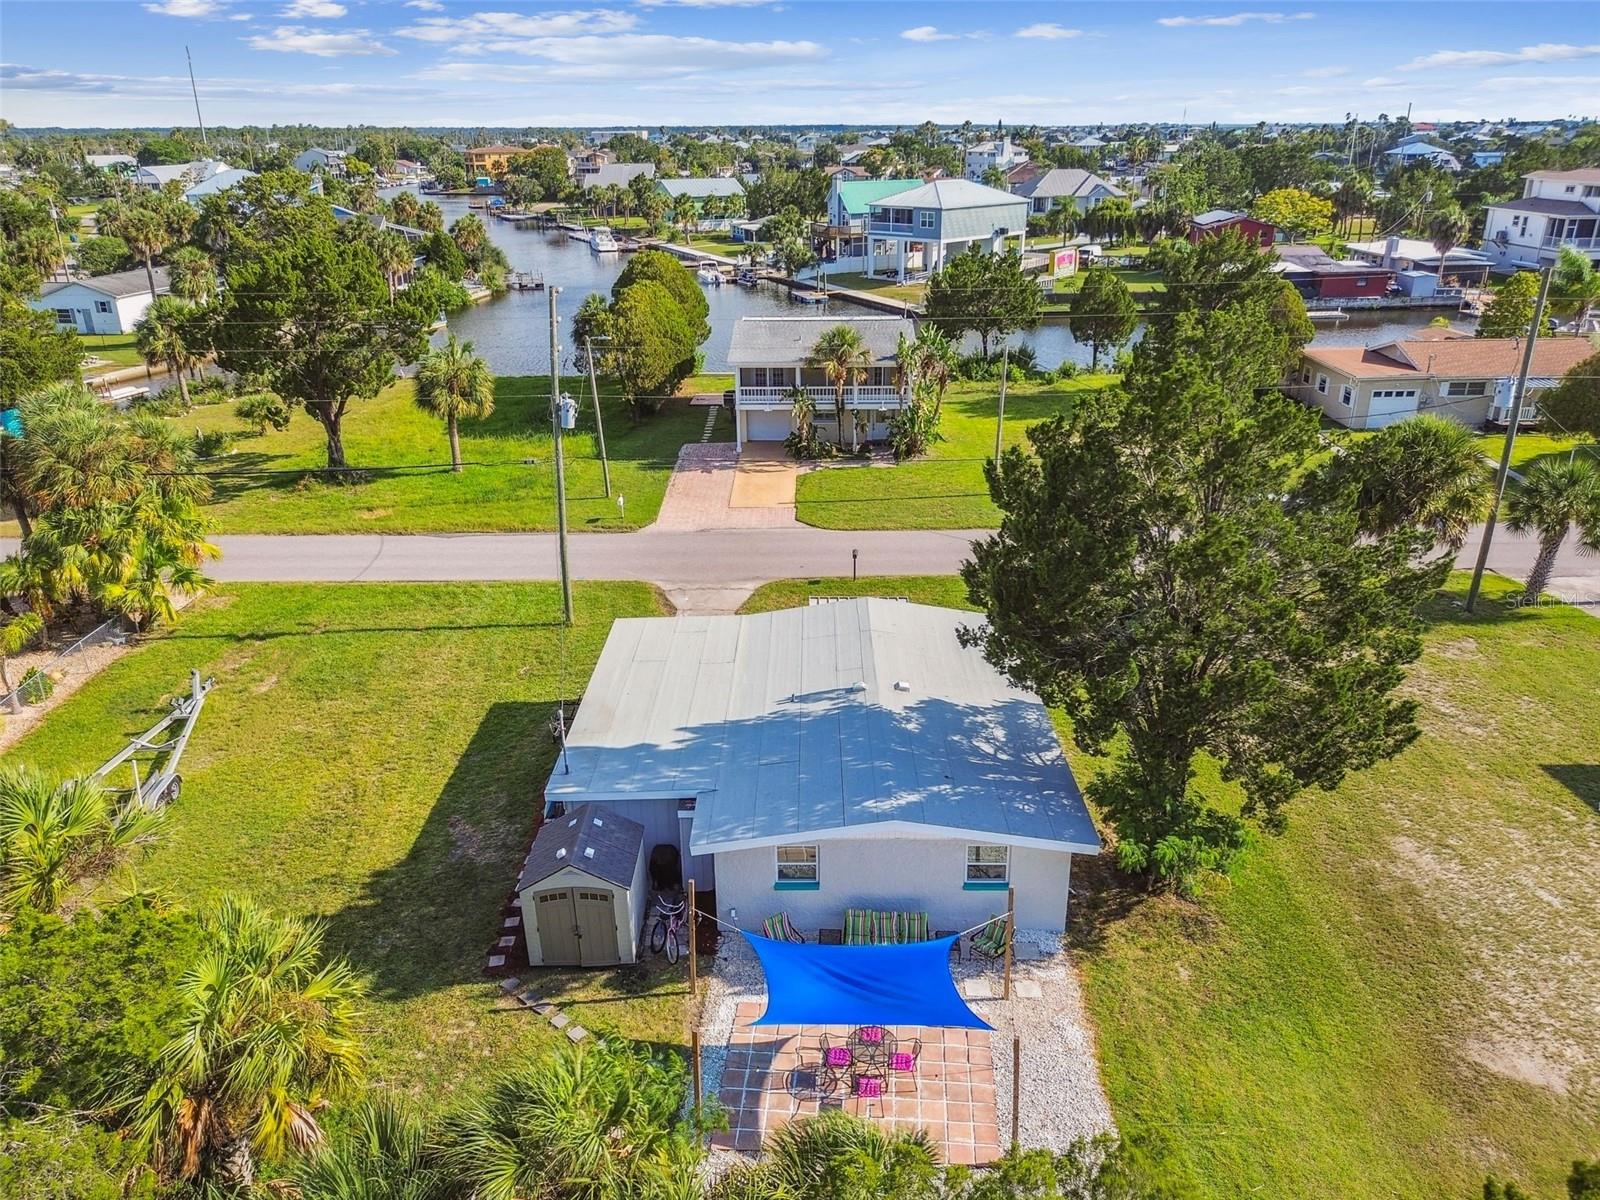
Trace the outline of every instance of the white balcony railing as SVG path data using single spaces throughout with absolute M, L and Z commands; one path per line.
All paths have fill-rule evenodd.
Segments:
M 1542 240 L 1542 248 L 1555 248 L 1566 247 L 1578 250 L 1589 251 L 1600 249 L 1600 236 L 1581 237 L 1577 236 L 1547 235 Z
M 767 387 L 739 386 L 736 390 L 736 403 L 739 408 L 788 409 L 793 405 L 793 387 Z M 898 408 L 902 401 L 901 391 L 894 386 L 862 385 L 846 390 L 845 408 Z M 835 402 L 836 393 L 834 388 L 825 386 L 808 386 L 804 389 L 820 409 L 830 410 Z

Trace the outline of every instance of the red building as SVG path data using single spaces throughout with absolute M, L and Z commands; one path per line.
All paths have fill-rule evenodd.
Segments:
M 1263 247 L 1274 245 L 1277 232 L 1274 225 L 1250 217 L 1247 213 L 1224 210 L 1211 210 L 1192 218 L 1186 235 L 1189 241 L 1197 244 L 1203 238 L 1228 230 L 1236 230 Z
M 1390 268 L 1357 260 L 1334 260 L 1319 246 L 1304 244 L 1276 245 L 1275 251 L 1281 263 L 1280 272 L 1307 299 L 1347 299 L 1385 296 L 1394 281 L 1396 273 Z

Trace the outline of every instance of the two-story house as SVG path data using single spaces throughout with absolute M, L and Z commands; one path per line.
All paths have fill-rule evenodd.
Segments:
M 1123 191 L 1094 173 L 1076 168 L 1055 168 L 1034 176 L 1012 186 L 1011 191 L 1029 200 L 1031 214 L 1044 214 L 1059 206 L 1069 207 L 1079 212 L 1088 211 L 1104 199 L 1125 196 Z
M 465 152 L 466 174 L 470 180 L 485 178 L 498 181 L 506 172 L 513 157 L 526 152 L 525 147 L 496 144 L 469 148 Z
M 1309 345 L 1302 352 L 1302 360 L 1285 381 L 1285 391 L 1344 427 L 1363 430 L 1380 428 L 1423 412 L 1435 413 L 1471 427 L 1508 422 L 1523 349 L 1521 338 L 1478 338 L 1452 330 L 1420 330 L 1406 338 L 1371 347 Z M 1538 397 L 1561 381 L 1563 375 L 1594 352 L 1586 337 L 1552 337 L 1536 342 L 1519 424 L 1538 420 Z
M 982 181 L 986 172 L 993 167 L 1003 174 L 1029 159 L 1028 151 L 1005 136 L 998 139 L 982 142 L 969 147 L 965 155 L 964 171 L 967 179 L 975 182 Z
M 865 271 L 870 276 L 884 275 L 901 280 L 939 270 L 950 257 L 976 245 L 990 252 L 1002 252 L 1009 238 L 1016 238 L 1016 249 L 1025 249 L 1029 202 L 1025 198 L 964 179 L 941 179 L 873 201 L 869 209 Z
M 1520 198 L 1486 204 L 1487 214 L 1482 251 L 1490 257 L 1497 271 L 1533 270 L 1554 261 L 1562 247 L 1575 249 L 1600 265 L 1600 167 L 1561 171 L 1536 171 L 1524 175 L 1524 192 Z
M 735 374 L 734 402 L 736 442 L 782 442 L 794 429 L 793 413 L 796 388 L 801 388 L 816 403 L 815 425 L 822 438 L 850 446 L 858 436 L 853 412 L 864 413 L 867 421 L 865 441 L 885 439 L 888 419 L 906 403 L 910 394 L 895 359 L 901 336 L 913 339 L 916 330 L 911 319 L 891 316 L 836 317 L 828 316 L 757 316 L 740 318 L 732 333 L 727 359 Z M 843 325 L 859 332 L 870 359 L 860 380 L 848 382 L 842 430 L 836 414 L 836 390 L 823 369 L 807 365 L 819 338 L 830 329 Z
M 867 226 L 872 204 L 882 198 L 922 186 L 922 180 L 916 177 L 875 180 L 848 176 L 845 169 L 831 178 L 827 206 L 826 228 L 820 243 L 821 258 L 830 271 L 863 272 L 866 268 L 867 244 Z

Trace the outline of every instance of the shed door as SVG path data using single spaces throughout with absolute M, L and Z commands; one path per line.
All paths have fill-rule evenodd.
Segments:
M 581 964 L 586 966 L 609 965 L 616 964 L 619 960 L 614 896 L 610 891 L 579 889 L 574 892 L 580 944 Z
M 537 924 L 541 949 L 541 962 L 545 965 L 576 965 L 581 964 L 577 922 L 575 918 L 572 891 L 568 889 L 537 893 L 536 900 Z

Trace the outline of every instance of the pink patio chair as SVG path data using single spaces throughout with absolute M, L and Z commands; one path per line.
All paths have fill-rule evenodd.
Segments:
M 897 1040 L 894 1050 L 889 1059 L 889 1068 L 892 1073 L 910 1075 L 914 1090 L 917 1089 L 917 1070 L 923 1043 L 917 1038 Z

